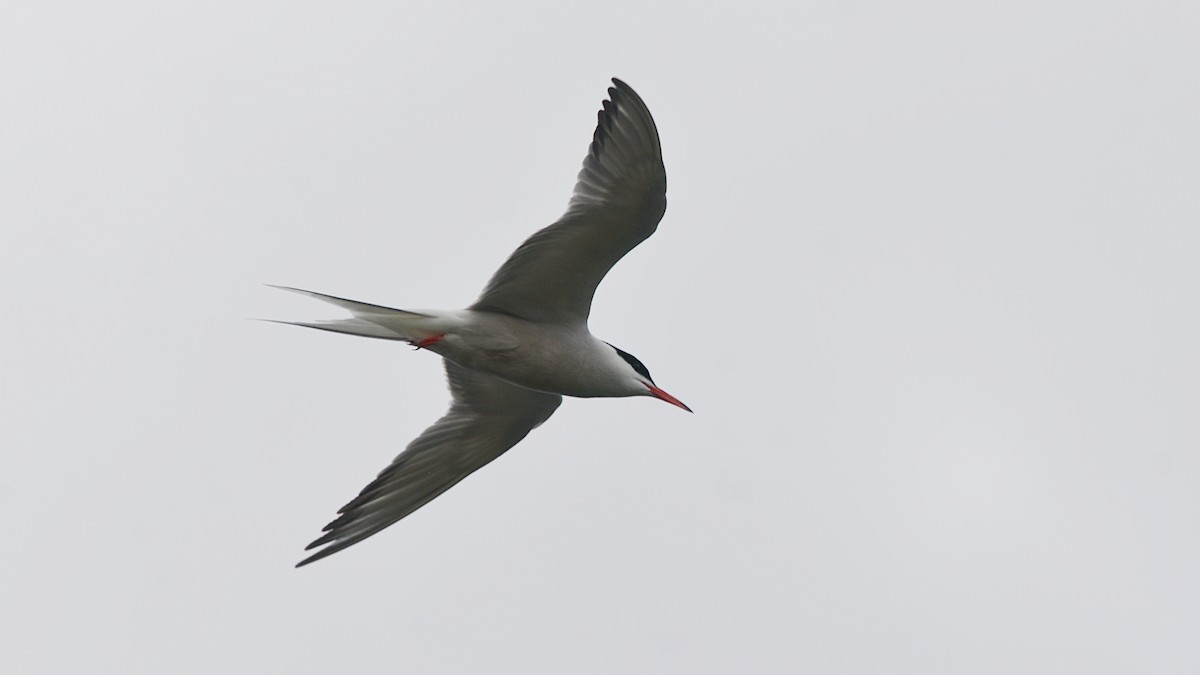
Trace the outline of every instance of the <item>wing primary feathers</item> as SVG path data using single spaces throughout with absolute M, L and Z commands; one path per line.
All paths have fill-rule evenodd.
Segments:
M 499 457 L 552 415 L 562 401 L 560 396 L 529 390 L 482 373 L 467 370 L 449 361 L 444 361 L 453 401 L 447 413 L 412 442 L 352 500 L 340 509 L 338 517 L 323 528 L 323 534 L 307 546 L 305 550 L 321 549 L 300 562 L 297 567 L 312 563 L 369 537 L 416 511 L 475 471 Z
M 501 313 L 533 321 L 561 324 L 586 323 L 595 289 L 614 264 L 655 231 L 666 207 L 666 178 L 658 132 L 652 117 L 643 100 L 624 82 L 615 78 L 597 114 L 596 126 L 566 212 L 557 222 L 532 235 L 499 268 L 471 309 Z

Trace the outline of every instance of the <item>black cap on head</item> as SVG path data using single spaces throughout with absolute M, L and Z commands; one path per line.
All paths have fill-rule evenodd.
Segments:
M 616 351 L 618 355 L 630 365 L 636 372 L 644 377 L 653 384 L 653 379 L 647 369 L 642 362 L 632 355 L 608 343 L 606 343 Z

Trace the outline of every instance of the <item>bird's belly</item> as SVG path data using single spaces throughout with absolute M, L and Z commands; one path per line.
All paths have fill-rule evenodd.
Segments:
M 485 339 L 450 335 L 433 350 L 465 368 L 490 374 L 522 387 L 539 391 L 567 396 L 584 397 L 615 395 L 599 390 L 586 358 L 581 358 L 577 349 L 572 349 L 569 344 L 541 343 L 535 348 L 525 344 L 491 338 Z

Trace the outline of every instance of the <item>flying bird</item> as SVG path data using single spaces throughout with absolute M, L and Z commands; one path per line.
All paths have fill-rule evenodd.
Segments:
M 359 495 L 340 509 L 339 514 L 305 550 L 320 549 L 296 565 L 303 566 L 358 543 L 406 517 L 514 446 L 553 414 L 563 398 L 651 396 L 691 412 L 685 404 L 656 385 L 647 368 L 632 355 L 593 336 L 588 327 L 589 309 L 598 284 L 617 261 L 654 232 L 666 209 L 666 178 L 657 128 L 645 103 L 628 85 L 614 77 L 566 211 L 558 221 L 530 236 L 496 271 L 477 300 L 466 309 L 443 311 L 405 311 L 287 287 L 280 287 L 348 310 L 351 318 L 316 322 L 281 322 L 340 333 L 405 342 L 443 357 L 452 401 L 447 413 L 408 445 Z

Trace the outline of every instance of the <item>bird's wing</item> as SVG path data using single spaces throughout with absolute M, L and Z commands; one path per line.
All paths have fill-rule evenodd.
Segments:
M 534 234 L 519 247 L 497 271 L 471 309 L 505 313 L 533 321 L 553 323 L 586 323 L 596 287 L 615 263 L 654 232 L 666 209 L 666 179 L 658 134 L 650 112 L 639 96 L 624 82 L 615 79 L 598 117 L 596 130 L 566 213 L 555 223 Z
M 512 447 L 551 416 L 561 402 L 561 396 L 526 389 L 485 374 L 467 370 L 447 360 L 445 364 L 453 401 L 448 412 L 418 437 L 353 500 L 339 510 L 339 517 L 324 528 L 325 534 L 310 544 L 306 549 L 325 547 L 299 563 L 297 567 L 316 561 L 365 539 L 412 513 Z

